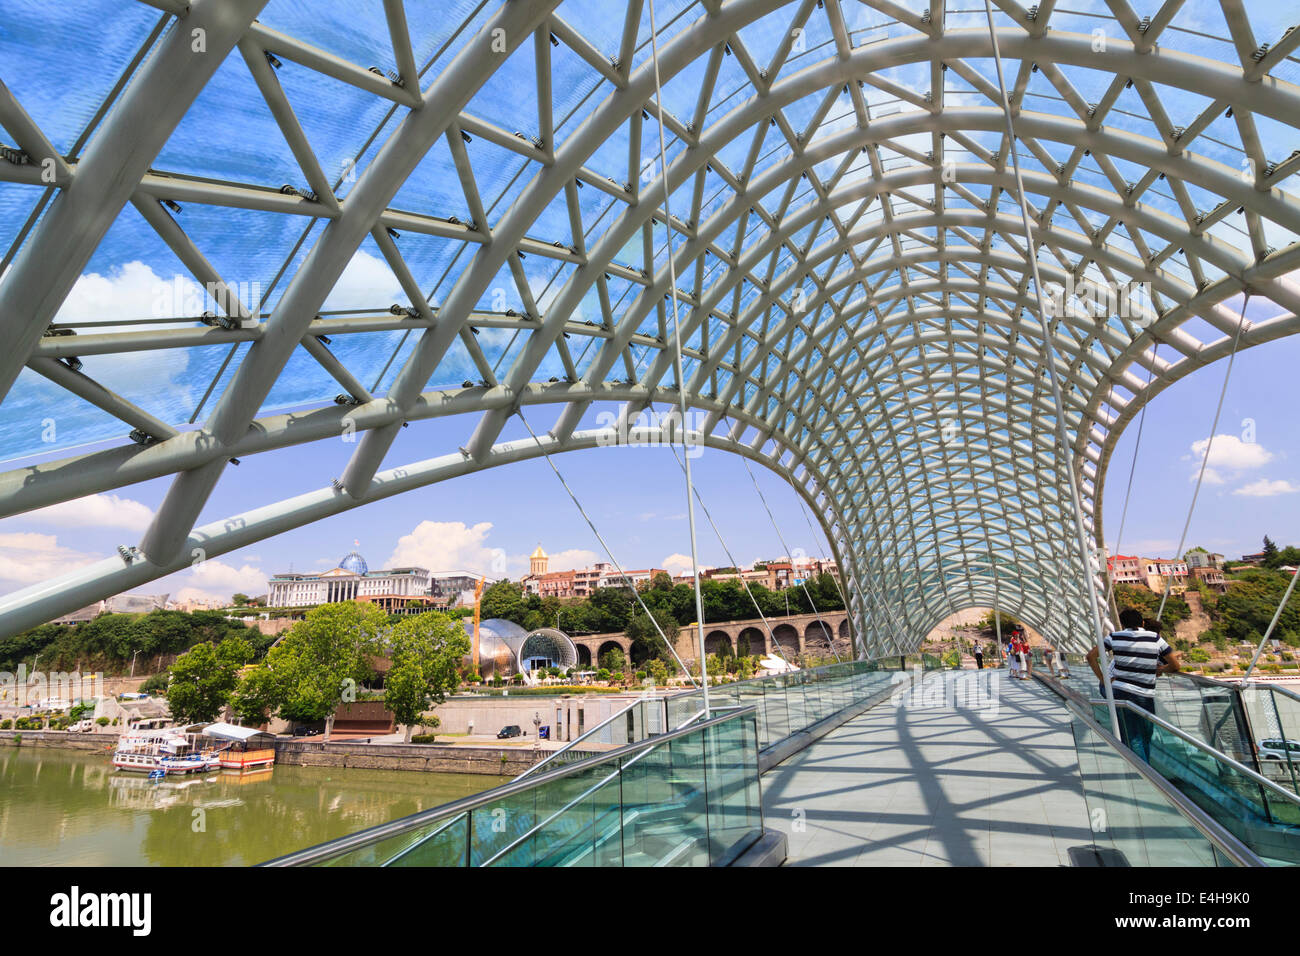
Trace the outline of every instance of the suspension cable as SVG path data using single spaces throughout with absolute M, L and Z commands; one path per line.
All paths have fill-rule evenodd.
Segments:
M 782 651 L 770 624 L 756 598 L 753 594 L 734 556 L 713 519 L 698 488 L 694 487 L 694 493 L 706 518 L 713 530 L 731 566 L 736 567 L 741 585 L 753 604 L 768 635 L 771 644 L 782 661 L 788 666 L 792 666 Z M 686 468 L 675 447 L 670 442 L 669 447 L 681 468 Z
M 627 576 L 611 550 L 577 497 L 557 467 L 550 453 L 542 443 L 529 424 L 520 407 L 514 411 L 534 441 L 587 524 L 618 573 L 620 580 L 626 580 L 634 597 L 654 628 L 663 640 L 675 660 L 692 684 L 698 687 L 698 683 L 677 654 L 673 643 L 664 633 L 637 590 L 635 584 Z
M 867 586 L 872 588 L 877 600 L 882 606 L 891 619 L 894 627 L 897 631 L 901 632 L 898 621 L 888 603 L 883 601 L 879 590 L 872 582 L 866 581 Z M 796 493 L 796 497 L 809 529 L 812 540 L 816 541 L 819 537 L 812 523 L 809 511 L 802 497 Z M 841 584 L 838 576 L 832 575 L 835 584 L 846 610 L 849 611 L 849 603 Z M 894 651 L 899 652 L 899 646 L 896 638 L 891 638 Z M 824 560 L 828 560 L 824 550 L 819 545 L 818 549 Z M 866 651 L 864 634 L 863 655 Z M 845 569 L 837 568 L 843 574 Z
M 1043 342 L 1044 359 L 1048 370 L 1055 410 L 1057 442 L 1063 455 L 1073 510 L 1079 555 L 1086 585 L 1085 590 L 1092 616 L 1094 636 L 1113 732 L 1120 737 L 1119 721 L 1104 652 L 1103 635 L 1104 627 L 1098 603 L 1099 597 L 1083 515 L 1079 489 L 1073 461 L 1073 451 L 1067 430 L 1064 403 L 1057 371 L 1055 349 L 1052 344 L 1052 331 L 1047 319 L 1030 212 L 1018 156 L 1010 100 L 1006 85 L 991 0 L 985 0 L 986 13 L 1006 127 L 1007 150 L 1011 158 L 1027 247 L 1025 253 L 1031 272 Z
M 1234 335 L 1233 342 L 1209 436 L 1178 546 L 1170 564 L 1170 573 L 1165 576 L 1165 585 L 1160 605 L 1155 620 L 1160 623 L 1171 590 L 1174 565 L 1181 557 L 1213 445 L 1243 327 L 1246 323 L 1245 315 L 1252 293 L 1246 288 L 1242 307 Z
M 1133 454 L 1121 515 L 1115 540 L 1116 555 L 1117 559 L 1121 552 L 1121 543 L 1133 486 L 1148 403 L 1144 402 L 1140 410 Z M 1114 611 L 1118 624 L 1118 609 L 1114 602 L 1115 580 L 1107 567 L 1107 591 L 1105 601 L 1107 608 Z M 1152 352 L 1152 362 L 1146 386 L 1148 391 L 1153 380 L 1158 358 L 1159 343 L 1155 341 Z
M 879 588 L 876 587 L 869 577 L 864 577 L 862 583 L 871 589 L 876 599 L 884 609 L 889 616 L 894 627 L 898 633 L 902 633 L 903 630 L 889 603 L 883 599 L 883 595 Z M 814 540 L 816 540 L 817 536 L 816 532 L 813 528 L 802 498 L 796 490 L 796 497 L 799 501 L 801 508 L 805 508 L 804 513 L 805 519 L 808 524 Z M 835 582 L 845 606 L 846 612 L 849 610 L 847 598 L 846 598 L 837 578 Z M 745 463 L 751 479 L 757 490 L 758 486 L 756 480 L 746 461 Z M 891 638 L 893 648 L 895 652 L 901 652 L 897 639 Z M 734 427 L 733 423 L 729 420 L 724 411 L 722 419 L 728 425 Z M 776 525 L 774 517 L 772 523 L 777 532 L 779 538 L 781 534 L 780 529 Z M 760 498 L 763 497 L 760 489 L 759 494 Z M 771 518 L 771 512 L 768 508 L 769 517 Z M 782 545 L 786 547 L 783 538 Z M 766 502 L 764 498 L 764 504 L 766 508 Z M 823 557 L 825 557 L 824 551 L 822 551 Z M 743 457 L 741 461 L 745 461 Z
M 1252 673 L 1268 641 L 1295 589 L 1297 579 L 1300 579 L 1300 572 L 1293 572 L 1290 581 L 1276 610 L 1252 658 L 1243 678 L 1243 682 L 1249 680 Z
M 669 202 L 670 189 L 664 128 L 664 108 L 660 74 L 658 42 L 654 0 L 648 0 L 655 95 L 660 163 L 660 175 L 664 192 L 663 203 L 666 249 L 670 282 L 669 296 L 673 323 L 674 361 L 681 419 L 680 424 L 683 451 L 692 570 L 694 582 L 703 710 L 707 716 L 710 712 L 703 609 L 700 582 L 692 476 L 689 457 L 686 453 L 685 436 L 687 417 L 686 389 L 678 313 L 677 282 L 674 253 L 672 221 Z
M 794 572 L 793 555 L 783 536 L 765 497 L 747 460 L 741 455 L 742 461 L 782 546 L 791 562 L 791 571 Z M 805 579 L 800 578 L 799 583 L 810 605 L 827 640 L 831 650 L 837 662 L 841 660 L 834 646 L 833 638 L 831 633 L 807 588 Z

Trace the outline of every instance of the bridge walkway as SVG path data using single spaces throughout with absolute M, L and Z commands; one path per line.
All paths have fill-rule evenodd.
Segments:
M 763 776 L 763 802 L 766 826 L 787 832 L 789 843 L 788 865 L 941 866 L 1071 865 L 1069 849 L 1093 843 L 1068 716 L 1060 701 L 1034 682 L 1009 680 L 1002 670 L 933 673 L 901 703 L 887 701 L 858 716 Z M 980 697 L 953 695 L 952 689 L 972 680 L 980 680 Z

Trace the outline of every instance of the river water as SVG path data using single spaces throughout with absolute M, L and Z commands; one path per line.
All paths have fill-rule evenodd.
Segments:
M 497 776 L 283 766 L 253 775 L 230 771 L 152 781 L 143 775 L 116 771 L 106 754 L 28 747 L 0 747 L 0 866 L 75 865 L 251 865 L 411 813 L 489 789 L 509 779 Z

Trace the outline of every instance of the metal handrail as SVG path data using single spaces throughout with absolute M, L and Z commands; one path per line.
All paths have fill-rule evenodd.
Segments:
M 1117 700 L 1115 704 L 1141 716 L 1171 733 L 1215 759 L 1227 764 L 1259 785 L 1267 788 L 1294 805 L 1300 807 L 1300 796 L 1282 787 L 1226 754 L 1199 740 L 1188 733 L 1130 701 L 1122 701 Z M 1088 703 L 1095 706 L 1104 706 L 1106 701 L 1089 697 Z
M 1186 820 L 1195 829 L 1230 860 L 1238 866 L 1263 867 L 1269 865 L 1242 841 L 1207 814 L 1095 720 L 1092 716 L 1084 711 L 1076 699 L 1067 699 L 1065 703 L 1067 708 L 1165 798 Z M 1116 701 L 1117 706 L 1128 703 Z
M 622 758 L 639 751 L 737 717 L 747 711 L 757 711 L 753 705 L 715 717 L 578 762 L 554 769 L 538 777 L 523 781 L 514 780 L 493 789 L 365 829 L 340 838 L 264 862 L 259 866 L 288 866 L 307 865 L 332 858 L 414 830 L 431 823 L 491 804 L 520 792 L 578 773 L 585 773 L 593 766 Z

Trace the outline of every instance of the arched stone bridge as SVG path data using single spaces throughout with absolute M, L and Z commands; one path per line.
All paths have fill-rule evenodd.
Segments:
M 765 655 L 773 652 L 773 643 L 779 643 L 782 653 L 789 657 L 806 653 L 830 655 L 830 637 L 834 636 L 834 647 L 841 657 L 852 657 L 852 643 L 847 613 L 842 611 L 811 613 L 768 618 L 766 624 L 759 618 L 735 621 L 705 623 L 705 650 L 711 654 L 728 648 L 732 655 L 740 653 L 744 642 L 748 644 L 748 653 Z M 594 665 L 605 652 L 616 647 L 630 657 L 631 643 L 621 631 L 602 634 L 570 636 L 578 650 L 580 666 Z M 696 626 L 688 625 L 680 628 L 675 641 L 675 651 L 684 662 L 698 660 Z

